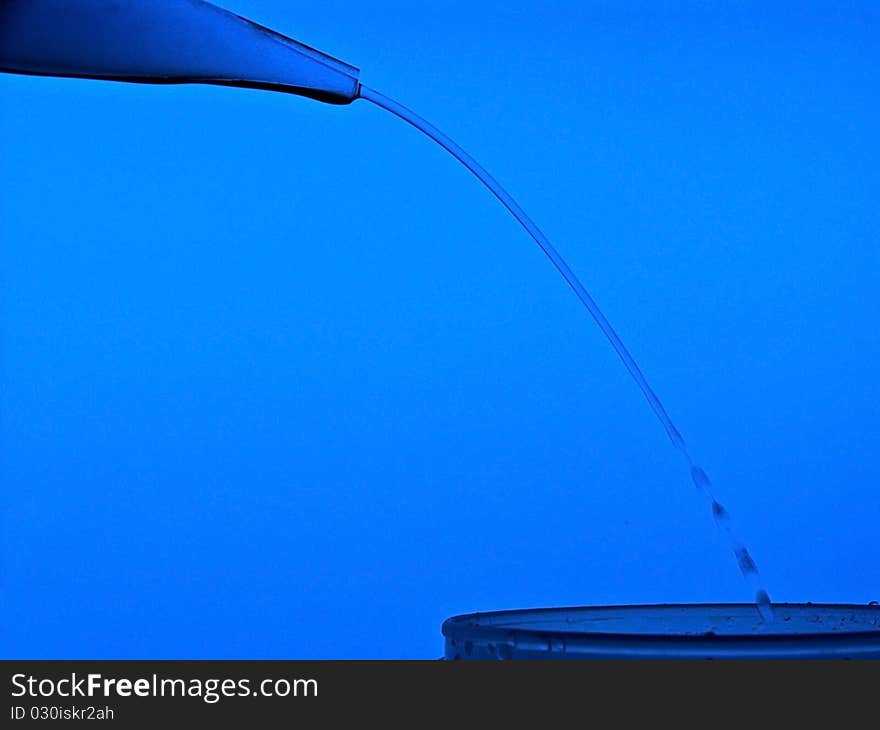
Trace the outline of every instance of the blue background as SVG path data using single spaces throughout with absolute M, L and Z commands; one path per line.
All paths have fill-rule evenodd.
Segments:
M 547 605 L 746 600 L 752 596 L 678 456 L 604 338 L 541 253 L 490 195 L 439 147 L 367 101 L 341 109 L 286 95 L 213 87 L 161 87 L 2 75 L 0 82 L 0 240 L 2 244 L 2 547 L 0 649 L 5 657 L 122 658 L 439 657 L 441 620 L 461 612 Z M 566 256 L 631 349 L 728 507 L 775 600 L 864 602 L 880 598 L 880 410 L 877 403 L 880 146 L 878 12 L 864 4 L 742 4 L 575 2 L 379 2 L 228 0 L 229 8 L 361 67 L 363 81 L 414 108 L 462 144 L 506 185 Z

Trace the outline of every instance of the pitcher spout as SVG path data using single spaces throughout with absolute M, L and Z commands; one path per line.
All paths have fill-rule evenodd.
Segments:
M 37 75 L 79 77 L 147 83 L 203 83 L 277 90 L 336 104 L 348 104 L 358 97 L 358 69 L 335 58 L 202 0 L 0 0 L 0 71 Z

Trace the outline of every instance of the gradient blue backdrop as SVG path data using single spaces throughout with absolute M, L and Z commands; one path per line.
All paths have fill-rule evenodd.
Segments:
M 0 240 L 2 244 L 2 546 L 0 650 L 5 657 L 118 658 L 260 658 L 437 657 L 442 619 L 460 612 L 546 605 L 741 600 L 751 597 L 677 454 L 601 334 L 541 253 L 490 195 L 437 146 L 366 101 L 341 109 L 278 94 L 198 86 L 162 87 L 4 76 L 0 78 Z M 880 414 L 877 385 L 880 155 L 878 12 L 864 4 L 744 4 L 632 2 L 380 2 L 227 0 L 230 8 L 361 67 L 363 81 L 411 106 L 449 133 L 497 175 L 557 244 L 626 341 L 730 508 L 775 600 L 864 602 L 880 598 Z

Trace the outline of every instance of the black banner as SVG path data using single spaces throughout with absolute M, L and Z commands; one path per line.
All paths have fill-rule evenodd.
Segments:
M 176 723 L 203 723 L 323 722 L 340 720 L 401 717 L 420 725 L 430 718 L 462 723 L 476 712 L 489 718 L 562 717 L 596 719 L 610 712 L 616 720 L 697 715 L 708 721 L 782 707 L 788 715 L 819 699 L 833 701 L 836 689 L 846 688 L 847 706 L 853 708 L 854 680 L 862 676 L 874 682 L 876 662 L 665 662 L 631 661 L 573 662 L 229 661 L 3 661 L 2 666 L 6 700 L 2 724 L 7 728 L 42 721 L 102 721 L 121 727 Z

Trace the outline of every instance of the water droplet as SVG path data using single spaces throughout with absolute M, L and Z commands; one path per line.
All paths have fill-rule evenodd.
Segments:
M 696 488 L 707 493 L 708 494 L 711 489 L 711 483 L 709 478 L 705 471 L 700 466 L 695 466 L 691 468 L 691 473 L 692 479 Z
M 745 576 L 754 575 L 758 572 L 757 567 L 748 550 L 743 547 L 738 547 L 735 551 L 736 558 L 741 571 Z
M 712 504 L 712 513 L 716 522 L 720 524 L 729 522 L 729 514 L 724 506 L 718 501 L 713 499 Z
M 771 600 L 767 591 L 763 589 L 759 589 L 756 594 L 755 601 L 761 617 L 764 622 L 769 624 L 774 622 L 774 614 L 771 603 Z

